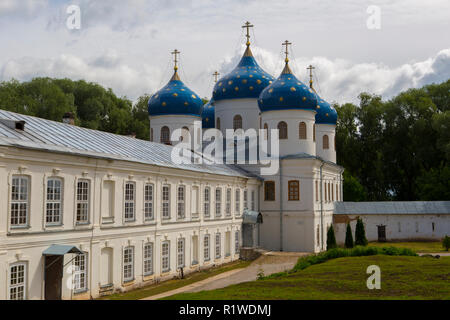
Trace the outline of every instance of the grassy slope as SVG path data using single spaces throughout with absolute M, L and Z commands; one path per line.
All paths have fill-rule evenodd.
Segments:
M 377 256 L 340 258 L 316 265 L 311 266 L 306 269 L 293 274 L 274 279 L 263 280 L 244 283 L 217 290 L 194 293 L 186 293 L 173 296 L 166 299 L 179 299 L 194 300 L 198 299 L 213 300 L 236 300 L 295 299 L 299 300 L 306 299 L 318 300 L 323 299 L 450 299 L 450 257 L 442 257 L 438 259 L 422 257 L 392 256 L 377 255 Z M 381 269 L 381 278 L 382 286 L 381 290 L 368 290 L 366 286 L 367 275 L 366 270 L 369 265 L 378 265 Z
M 191 274 L 180 280 L 180 279 L 169 280 L 158 284 L 138 289 L 128 292 L 120 294 L 116 294 L 100 298 L 106 300 L 137 300 L 141 299 L 179 288 L 190 284 L 199 281 L 212 277 L 225 272 L 240 268 L 244 268 L 248 266 L 251 262 L 241 261 L 236 261 L 227 264 Z
M 385 243 L 371 242 L 368 246 L 383 247 L 392 246 L 400 248 L 408 248 L 420 253 L 439 253 L 446 252 L 442 245 L 442 242 L 391 242 Z

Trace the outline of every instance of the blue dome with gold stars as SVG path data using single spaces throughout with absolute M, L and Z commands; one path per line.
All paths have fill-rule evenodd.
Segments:
M 316 94 L 316 95 L 318 102 L 316 109 L 317 112 L 316 117 L 316 124 L 325 124 L 336 125 L 338 116 L 337 111 L 327 102 L 321 98 Z
M 202 99 L 195 93 L 187 87 L 185 85 L 180 79 L 175 69 L 175 72 L 168 84 L 151 97 L 148 104 L 148 112 L 150 116 L 173 115 L 187 115 L 201 117 L 203 106 Z
M 253 55 L 248 44 L 247 48 L 241 60 L 236 68 L 230 73 L 218 81 L 214 88 L 213 94 L 213 98 L 215 101 L 231 99 L 253 98 L 257 99 L 264 88 L 271 84 L 274 78 L 260 67 L 253 56 Z
M 215 128 L 215 113 L 214 100 L 211 99 L 210 101 L 206 103 L 203 107 L 202 118 L 202 125 L 203 129 L 208 129 Z
M 279 78 L 263 90 L 259 98 L 258 103 L 261 112 L 280 110 L 302 109 L 307 110 L 315 111 L 317 106 L 317 97 L 313 90 L 309 88 L 295 77 L 289 67 L 287 59 L 285 68 Z

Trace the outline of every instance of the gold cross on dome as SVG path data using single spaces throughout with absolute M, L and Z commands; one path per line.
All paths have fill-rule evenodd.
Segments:
M 218 71 L 215 71 L 213 75 L 215 79 L 216 84 L 218 80 L 218 78 L 220 74 Z
M 282 45 L 286 47 L 285 51 L 286 57 L 285 61 L 288 62 L 289 62 L 289 58 L 288 57 L 289 53 L 288 48 L 289 45 L 292 45 L 292 43 L 290 43 L 287 39 Z
M 311 65 L 306 69 L 309 70 L 310 74 L 310 88 L 314 87 L 313 86 L 313 70 L 316 68 Z
M 247 41 L 246 45 L 249 46 L 250 44 L 250 28 L 252 28 L 255 26 L 251 24 L 251 23 L 247 21 L 243 27 L 242 25 L 242 28 L 246 28 L 246 35 Z
M 181 52 L 176 49 L 170 54 L 174 55 L 174 67 L 175 71 L 178 70 L 178 56 Z

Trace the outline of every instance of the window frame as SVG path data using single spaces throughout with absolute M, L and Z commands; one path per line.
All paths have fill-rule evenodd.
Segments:
M 221 258 L 221 233 L 219 232 L 215 234 L 215 258 L 216 260 Z
M 264 201 L 268 201 L 271 202 L 276 201 L 276 188 L 275 181 L 264 181 Z M 268 196 L 268 192 L 271 190 L 268 190 L 268 186 L 270 185 L 273 186 L 273 196 L 271 197 Z
M 241 199 L 241 189 L 239 188 L 238 187 L 235 191 L 235 216 L 240 216 L 241 212 L 240 197 Z
M 75 201 L 76 199 L 75 212 L 76 212 L 75 219 L 77 225 L 86 225 L 90 224 L 90 217 L 91 195 L 91 180 L 89 179 L 78 179 L 76 183 L 76 194 Z M 79 184 L 81 183 L 85 183 L 87 184 L 87 188 L 83 188 L 80 190 L 87 190 L 86 199 L 87 200 L 83 199 L 80 200 L 80 195 L 83 197 L 84 193 L 83 194 L 79 194 L 80 189 Z M 80 219 L 81 215 L 82 214 L 86 216 L 86 217 L 85 221 Z M 83 205 L 84 204 L 87 206 L 84 208 L 79 208 L 79 205 Z M 80 213 L 81 210 L 83 210 L 83 213 Z M 87 212 L 84 214 L 84 210 Z
M 298 180 L 292 180 L 288 181 L 288 201 L 300 201 L 300 181 Z
M 233 130 L 236 130 L 243 129 L 243 120 L 242 116 L 238 114 L 233 117 Z
M 123 282 L 126 283 L 131 282 L 135 280 L 135 272 L 134 268 L 135 258 L 135 250 L 134 246 L 127 246 L 123 248 L 122 263 L 122 272 Z M 130 276 L 126 276 L 128 271 L 130 272 Z M 127 261 L 126 262 L 126 257 L 128 257 Z M 129 268 L 129 270 L 127 269 L 125 268 Z M 129 251 L 128 253 L 126 252 Z
M 148 243 L 144 243 L 143 250 L 143 272 L 144 276 L 150 276 L 154 274 L 154 266 L 153 262 L 154 258 L 154 246 L 153 242 L 146 242 Z
M 160 132 L 160 143 L 168 145 L 169 144 L 171 144 L 170 135 L 170 128 L 167 126 L 162 126 Z M 167 140 L 165 139 L 166 137 L 167 134 Z
M 171 185 L 169 184 L 163 184 L 162 187 L 161 199 L 162 203 L 161 209 L 162 215 L 162 219 L 165 220 L 170 220 L 171 218 Z M 165 192 L 165 188 L 167 188 L 167 192 Z M 165 194 L 167 194 L 167 198 L 165 198 Z
M 161 242 L 161 271 L 164 273 L 170 272 L 170 241 L 168 240 Z M 165 254 L 165 250 L 164 247 L 167 246 L 167 251 Z M 164 266 L 166 262 L 168 266 L 164 267 Z
M 73 289 L 74 293 L 80 293 L 88 291 L 88 283 L 87 278 L 88 274 L 87 270 L 88 266 L 88 255 L 85 251 L 81 254 L 77 254 L 73 261 Z M 81 270 L 79 265 L 77 267 L 77 260 L 81 260 L 79 259 L 83 258 L 82 263 L 83 261 L 83 270 L 82 268 Z M 82 278 L 84 280 L 79 280 Z
M 203 212 L 205 218 L 210 218 L 211 216 L 211 188 L 209 187 L 205 187 L 204 191 L 203 208 L 204 211 Z
M 177 241 L 177 269 L 183 268 L 186 267 L 185 260 L 185 251 L 186 245 L 185 238 L 179 238 Z
M 231 188 L 227 188 L 226 191 L 226 205 L 225 216 L 228 217 L 232 216 L 231 203 L 232 194 L 232 190 Z
M 222 217 L 222 189 L 221 187 L 217 187 L 215 190 L 215 217 L 217 218 Z
M 64 188 L 64 180 L 59 177 L 51 177 L 47 179 L 46 183 L 45 200 L 45 224 L 47 227 L 56 226 L 60 226 L 63 224 L 63 220 Z M 55 182 L 59 182 L 60 186 L 59 187 L 59 200 L 55 198 L 58 193 L 56 191 Z M 58 216 L 58 222 L 51 221 L 53 222 L 48 221 L 49 217 L 49 210 L 54 212 L 50 216 L 54 220 Z M 51 181 L 53 182 L 52 193 L 49 193 L 49 188 L 50 190 L 49 184 Z M 50 194 L 53 195 L 53 199 L 49 199 Z M 55 205 L 59 205 L 59 209 L 55 209 Z M 56 216 L 55 210 L 59 210 Z M 53 205 L 52 208 L 49 208 L 49 205 Z
M 144 220 L 147 221 L 153 221 L 155 220 L 154 207 L 154 203 L 155 187 L 154 183 L 146 183 L 144 186 Z
M 9 221 L 11 228 L 28 228 L 30 221 L 30 201 L 31 177 L 26 175 L 13 175 L 11 180 L 10 199 L 10 203 L 9 210 L 10 216 Z M 26 181 L 26 185 L 25 194 L 23 191 L 23 181 Z M 18 179 L 19 183 L 17 186 L 13 183 L 15 179 Z M 23 219 L 24 219 L 24 223 L 18 223 Z M 21 199 L 24 194 L 26 197 L 25 199 Z M 13 220 L 17 220 L 17 223 L 13 223 Z M 17 199 L 15 199 L 15 194 L 17 194 Z M 16 205 L 17 209 L 13 209 Z M 17 190 L 15 193 L 15 188 Z M 21 213 L 24 212 L 24 215 Z M 25 208 L 23 211 L 23 207 Z
M 277 128 L 279 131 L 279 139 L 282 140 L 287 140 L 289 136 L 288 133 L 288 124 L 284 121 L 280 121 L 277 126 Z
M 248 209 L 248 189 L 244 189 L 243 200 L 244 206 L 244 210 L 247 209 Z
M 241 231 L 237 230 L 235 232 L 235 254 L 239 254 L 240 252 L 240 232 Z
M 136 183 L 133 181 L 126 181 L 124 185 L 124 222 L 132 222 L 136 221 Z M 132 186 L 132 191 L 130 194 L 129 190 L 130 190 L 129 186 Z M 130 210 L 131 207 L 131 212 Z
M 28 275 L 27 276 L 28 268 L 28 263 L 26 262 L 22 262 L 18 261 L 20 262 L 13 263 L 9 265 L 8 274 L 8 300 L 17 301 L 22 301 L 27 299 L 27 295 L 28 291 L 27 285 Z M 16 272 L 23 272 L 22 279 L 24 279 L 20 282 L 17 282 L 13 284 L 13 275 L 12 269 L 15 268 L 20 268 L 18 267 L 23 267 L 22 271 L 17 270 Z M 12 290 L 14 289 L 19 289 L 21 288 L 23 289 L 22 294 L 22 298 L 18 299 L 16 298 L 12 299 Z M 13 294 L 18 296 L 18 291 L 16 290 L 17 291 Z M 18 274 L 14 279 L 20 278 Z
M 211 245 L 210 238 L 210 234 L 205 234 L 203 240 L 203 257 L 205 262 L 211 260 L 210 249 L 210 243 Z
M 177 218 L 178 220 L 182 220 L 186 219 L 186 186 L 182 185 L 179 185 L 177 188 Z M 179 192 L 182 191 L 181 193 Z M 182 197 L 179 196 L 181 195 Z
M 329 144 L 329 137 L 328 135 L 324 135 L 322 138 L 323 142 L 322 140 L 322 146 L 323 150 L 328 150 L 330 149 Z
M 308 138 L 307 130 L 307 126 L 306 122 L 303 121 L 299 123 L 299 140 L 307 140 Z
M 254 211 L 256 210 L 256 194 L 255 190 L 252 190 L 251 193 L 251 210 Z

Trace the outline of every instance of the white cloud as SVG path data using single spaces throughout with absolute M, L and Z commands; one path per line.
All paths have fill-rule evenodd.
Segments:
M 0 0 L 0 16 L 10 15 L 23 16 L 29 16 L 34 15 L 36 11 L 44 8 L 48 6 L 48 0 Z

